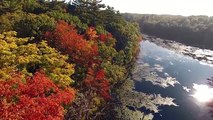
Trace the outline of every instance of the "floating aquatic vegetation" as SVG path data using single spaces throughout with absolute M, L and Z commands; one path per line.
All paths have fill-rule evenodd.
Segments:
M 143 35 L 143 39 L 146 40 L 150 41 L 164 48 L 166 48 L 170 50 L 174 51 L 178 53 L 192 57 L 193 59 L 197 59 L 197 60 L 201 61 L 201 60 L 206 63 L 210 63 L 205 65 L 209 65 L 213 64 L 213 50 L 203 49 L 201 49 L 197 47 L 187 46 L 183 44 L 173 41 L 163 39 L 154 37 L 153 36 Z
M 152 120 L 154 116 L 151 114 L 146 114 L 138 110 L 136 110 L 134 111 L 129 109 L 129 108 L 125 106 L 121 106 L 116 108 L 116 112 L 119 114 L 116 115 L 116 119 L 120 119 L 122 118 L 124 120 Z
M 174 86 L 176 84 L 181 84 L 176 80 L 177 79 L 170 76 L 165 78 L 159 77 L 157 73 L 156 72 L 152 72 L 146 76 L 145 79 L 146 81 L 150 81 L 153 85 L 157 85 L 162 87 L 165 88 L 170 86 Z
M 115 109 L 117 119 L 121 118 L 127 120 L 141 120 L 139 119 L 148 120 L 152 120 L 154 116 L 153 115 L 152 113 L 158 113 L 159 111 L 159 107 L 162 106 L 168 105 L 169 106 L 179 106 L 173 102 L 174 100 L 174 98 L 166 97 L 165 98 L 163 97 L 159 94 L 147 94 L 142 92 L 134 91 L 134 81 L 132 80 L 126 80 L 117 92 L 119 101 L 122 104 L 118 104 Z M 140 108 L 145 108 L 150 111 L 149 113 L 145 114 L 144 112 L 140 111 Z M 133 108 L 133 110 L 129 108 L 129 107 Z
M 157 56 L 155 60 L 158 61 L 162 61 L 162 58 Z
M 136 68 L 132 71 L 132 77 L 134 80 L 138 80 L 139 81 L 143 78 L 149 74 L 151 69 L 150 70 L 150 65 L 148 63 L 145 63 L 141 64 L 136 66 L 138 67 L 134 67 Z
M 190 92 L 191 90 L 191 89 L 185 86 L 182 86 L 183 90 L 187 91 L 185 92 Z
M 133 106 L 138 109 L 144 107 L 152 112 L 157 113 L 159 112 L 159 106 L 167 105 L 169 106 L 173 105 L 171 106 L 178 106 L 172 101 L 175 99 L 168 97 L 163 98 L 160 94 L 151 94 L 149 95 L 141 92 L 131 91 L 127 91 L 125 92 L 121 92 L 120 96 L 121 100 L 122 103 L 129 106 Z
M 141 65 L 138 65 L 135 69 L 132 74 L 133 74 L 132 77 L 134 80 L 141 81 L 145 79 L 147 81 L 151 82 L 153 85 L 157 85 L 162 87 L 165 88 L 170 86 L 174 86 L 176 84 L 180 84 L 176 79 L 176 78 L 171 77 L 167 72 L 166 74 L 165 72 L 164 77 L 160 77 L 157 73 L 158 72 L 163 72 L 163 67 L 161 65 L 157 64 L 154 65 L 154 67 L 152 67 L 147 63 L 145 63 Z M 143 77 L 144 79 L 142 79 Z
M 206 63 L 205 61 L 200 61 L 199 63 L 202 65 L 206 65 L 212 67 L 213 67 L 213 64 Z
M 164 69 L 161 65 L 157 64 L 154 65 L 154 70 L 156 70 L 158 72 L 163 72 L 163 68 Z

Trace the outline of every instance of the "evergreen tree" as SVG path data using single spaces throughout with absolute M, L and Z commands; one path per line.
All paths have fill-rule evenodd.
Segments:
M 102 0 L 74 0 L 70 8 L 72 8 L 71 11 L 72 13 L 76 15 L 84 22 L 90 25 L 91 26 L 95 26 L 99 24 L 101 20 L 101 16 L 102 17 L 100 13 L 101 13 L 101 9 L 106 7 L 105 6 L 104 4 L 101 4 Z
M 22 6 L 20 0 L 0 0 L 0 15 L 1 15 L 7 12 L 13 12 L 19 10 L 23 9 L 22 8 Z

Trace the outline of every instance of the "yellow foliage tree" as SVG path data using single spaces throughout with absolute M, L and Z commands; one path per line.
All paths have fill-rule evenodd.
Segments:
M 55 49 L 48 46 L 46 42 L 44 41 L 37 43 L 30 43 L 31 38 L 17 38 L 16 35 L 17 34 L 14 30 L 9 32 L 5 32 L 1 34 L 0 35 L 0 79 L 4 79 L 5 80 L 10 79 L 10 73 L 19 71 L 24 75 L 30 76 L 34 73 L 39 69 L 43 69 L 48 76 L 57 84 L 59 84 L 62 86 L 67 86 L 74 82 L 73 81 L 70 77 L 74 72 L 74 65 L 67 62 L 68 56 L 63 55 Z

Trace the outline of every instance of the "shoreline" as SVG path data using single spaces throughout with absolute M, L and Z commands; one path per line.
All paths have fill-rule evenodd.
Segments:
M 204 64 L 213 66 L 213 50 L 205 49 L 203 49 L 196 47 L 186 45 L 172 40 L 163 39 L 158 37 L 152 36 L 145 34 L 143 34 L 143 40 L 146 40 L 154 43 L 155 44 L 164 48 L 166 48 L 173 51 L 177 52 L 177 53 L 185 55 L 193 58 L 194 59 L 195 59 L 203 63 Z

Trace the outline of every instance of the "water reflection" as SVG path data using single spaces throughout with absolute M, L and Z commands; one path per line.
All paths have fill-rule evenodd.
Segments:
M 213 98 L 213 88 L 211 88 L 207 85 L 202 84 L 198 85 L 200 84 L 195 84 L 194 82 L 193 87 L 195 90 L 194 94 L 192 95 L 191 96 L 198 100 L 200 102 L 205 103 L 210 102 Z
M 169 50 L 159 46 L 151 42 L 147 41 L 143 41 L 141 44 L 141 51 L 138 58 L 137 65 L 133 78 L 135 79 L 135 90 L 142 91 L 146 93 L 151 93 L 162 94 L 162 96 L 166 97 L 168 96 L 174 98 L 177 105 L 180 105 L 177 107 L 161 107 L 161 111 L 159 115 L 156 115 L 155 120 L 210 120 L 212 119 L 208 113 L 209 109 L 202 101 L 206 101 L 210 99 L 209 96 L 213 96 L 212 94 L 208 93 L 210 88 L 208 90 L 202 85 L 207 86 L 207 82 L 206 79 L 213 76 L 213 67 L 209 66 L 209 64 L 204 64 L 199 61 L 191 57 L 182 55 L 178 52 Z M 153 86 L 153 84 L 162 86 L 164 89 L 157 86 Z M 161 81 L 161 82 L 154 81 L 157 79 Z M 173 87 L 168 87 L 170 85 L 175 86 Z M 200 94 L 205 93 L 206 94 Z

